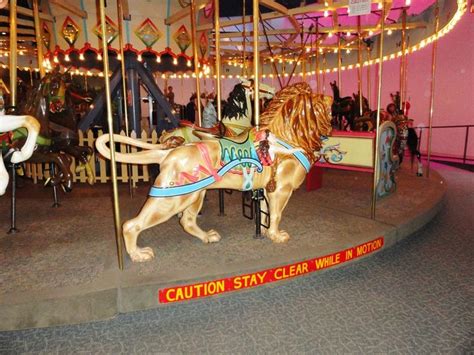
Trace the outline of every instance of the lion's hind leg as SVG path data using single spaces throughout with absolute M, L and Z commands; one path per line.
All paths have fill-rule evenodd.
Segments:
M 127 221 L 123 224 L 123 233 L 126 249 L 133 262 L 142 262 L 150 260 L 154 257 L 154 253 L 152 249 L 148 247 L 141 248 L 137 246 L 138 235 L 143 231 L 166 221 L 181 211 L 187 198 L 186 196 L 179 196 L 181 197 L 165 198 L 148 198 L 148 199 L 138 215 L 134 218 Z
M 218 242 L 221 238 L 219 234 L 215 231 L 211 229 L 207 232 L 203 231 L 197 224 L 197 216 L 202 207 L 206 191 L 204 190 L 192 195 L 196 196 L 194 201 L 184 210 L 182 215 L 180 219 L 180 223 L 185 231 L 190 234 L 200 239 L 205 243 Z

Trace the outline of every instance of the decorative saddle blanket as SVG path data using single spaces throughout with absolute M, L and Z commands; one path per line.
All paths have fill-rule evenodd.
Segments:
M 239 174 L 243 175 L 243 183 L 242 190 L 251 190 L 253 186 L 253 176 L 255 172 L 259 173 L 263 171 L 263 166 L 269 166 L 273 164 L 273 160 L 269 151 L 269 146 L 266 138 L 268 138 L 268 132 L 255 132 L 252 130 L 243 135 L 239 136 L 234 139 L 222 138 L 218 139 L 221 151 L 221 167 L 217 169 L 213 164 L 209 156 L 208 147 L 203 143 L 195 143 L 200 152 L 205 165 L 200 164 L 193 169 L 193 173 L 185 172 L 181 172 L 179 180 L 174 186 L 164 187 L 156 186 L 152 186 L 150 190 L 149 196 L 154 197 L 170 197 L 183 195 L 195 192 L 205 188 L 210 185 L 219 180 L 227 173 Z M 297 151 L 291 153 L 303 166 L 308 172 L 310 167 L 309 161 L 303 153 Z M 291 146 L 281 140 L 277 139 L 276 143 L 289 151 L 294 150 Z M 200 179 L 200 175 L 205 173 L 206 177 Z

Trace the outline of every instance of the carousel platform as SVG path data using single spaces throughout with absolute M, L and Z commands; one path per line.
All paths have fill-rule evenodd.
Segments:
M 199 297 L 218 297 L 244 291 L 258 292 L 259 287 L 272 286 L 312 273 L 349 265 L 387 248 L 421 228 L 434 218 L 443 205 L 447 183 L 433 170 L 430 178 L 418 177 L 408 168 L 402 167 L 397 176 L 397 193 L 378 201 L 375 221 L 370 219 L 371 189 L 371 174 L 333 170 L 324 171 L 323 188 L 308 192 L 302 187 L 294 193 L 283 215 L 281 227 L 292 236 L 287 244 L 274 244 L 268 239 L 254 239 L 255 223 L 242 216 L 241 193 L 225 194 L 225 216 L 218 216 L 218 193 L 209 190 L 199 222 L 203 229 L 217 229 L 223 238 L 218 244 L 204 244 L 182 230 L 176 217 L 159 226 L 143 232 L 139 239 L 139 245 L 153 247 L 156 258 L 147 263 L 134 264 L 126 256 L 124 271 L 118 270 L 110 186 L 77 186 L 69 195 L 61 194 L 61 208 L 52 208 L 51 189 L 29 183 L 18 190 L 18 234 L 9 234 L 9 193 L 0 198 L 0 331 L 79 323 L 111 318 L 120 313 L 162 306 L 176 307 L 183 302 L 199 302 Z M 132 199 L 128 193 L 128 185 L 120 187 L 121 220 L 134 217 L 146 198 L 148 186 L 140 186 Z

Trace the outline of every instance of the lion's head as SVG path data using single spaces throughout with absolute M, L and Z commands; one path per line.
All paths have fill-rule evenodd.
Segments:
M 321 144 L 321 136 L 329 135 L 331 132 L 331 109 L 332 98 L 321 95 L 313 95 L 310 86 L 306 83 L 301 82 L 285 88 L 280 91 L 270 103 L 269 107 L 265 111 L 260 117 L 261 129 L 268 129 L 277 136 L 295 147 L 302 148 L 311 161 L 314 157 L 314 151 L 319 151 Z

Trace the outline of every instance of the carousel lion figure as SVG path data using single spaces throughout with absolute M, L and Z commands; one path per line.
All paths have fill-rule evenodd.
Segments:
M 154 252 L 150 247 L 137 247 L 137 238 L 142 231 L 162 223 L 176 215 L 180 215 L 180 224 L 186 232 L 198 238 L 205 243 L 217 242 L 222 238 L 216 230 L 203 231 L 197 224 L 197 216 L 202 206 L 207 189 L 228 189 L 243 190 L 263 189 L 269 202 L 270 222 L 268 229 L 262 230 L 263 234 L 276 243 L 288 242 L 289 234 L 279 228 L 282 213 L 294 190 L 300 186 L 316 158 L 314 152 L 321 148 L 321 136 L 329 135 L 331 131 L 331 108 L 332 98 L 312 94 L 311 89 L 307 83 L 298 83 L 280 90 L 260 117 L 260 126 L 258 131 L 254 128 L 234 138 L 218 138 L 206 137 L 203 141 L 184 144 L 176 137 L 161 144 L 150 144 L 127 137 L 114 135 L 115 141 L 139 147 L 142 151 L 128 154 L 116 153 L 117 162 L 140 164 L 160 164 L 160 173 L 154 182 L 148 198 L 138 215 L 123 224 L 123 234 L 127 251 L 133 262 L 143 262 L 154 258 Z M 97 150 L 108 160 L 111 156 L 108 146 L 109 136 L 105 134 L 96 140 Z

